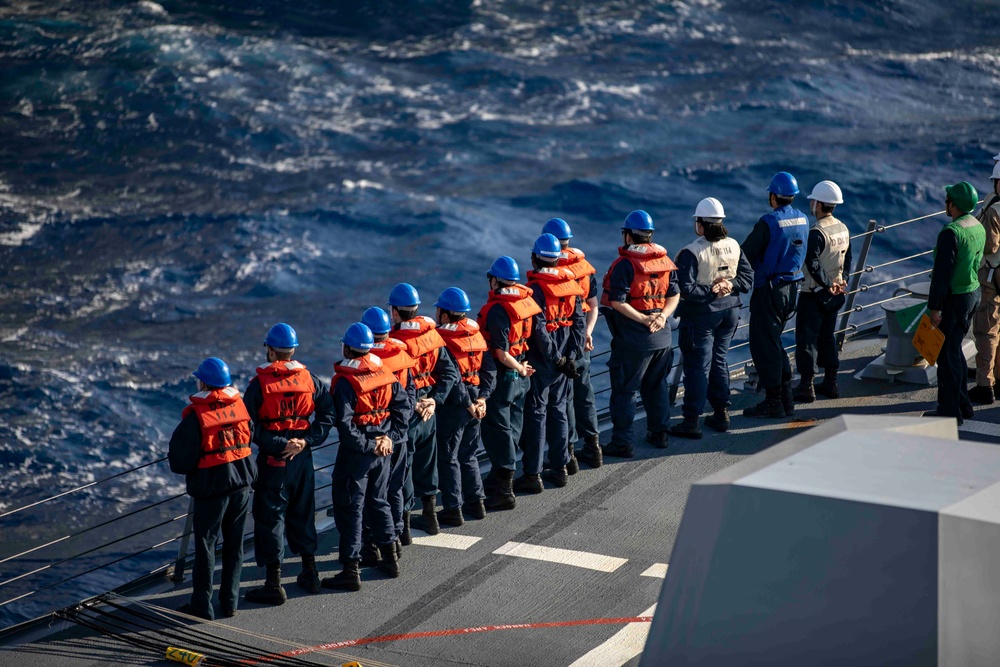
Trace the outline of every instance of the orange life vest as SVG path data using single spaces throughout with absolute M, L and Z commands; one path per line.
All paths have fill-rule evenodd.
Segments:
M 414 360 L 413 372 L 414 384 L 417 390 L 432 386 L 435 382 L 432 372 L 437 362 L 440 348 L 444 347 L 445 343 L 436 330 L 436 324 L 433 319 L 426 316 L 418 316 L 410 320 L 400 322 L 393 331 L 394 337 L 405 345 L 408 353 Z
M 314 398 L 315 388 L 311 375 L 304 365 L 296 361 L 288 360 L 280 360 L 257 368 L 257 376 L 262 392 L 262 402 L 255 422 L 270 431 L 305 430 L 310 427 L 309 418 L 315 410 Z
M 349 382 L 357 395 L 357 400 L 352 421 L 359 426 L 379 425 L 389 417 L 389 407 L 392 397 L 392 385 L 397 382 L 396 377 L 384 368 L 380 358 L 370 353 L 364 356 L 335 363 L 334 368 L 335 374 L 331 381 L 331 393 L 339 380 L 343 379 Z
M 577 298 L 585 294 L 571 272 L 561 267 L 550 268 L 546 267 L 535 271 L 529 271 L 527 275 L 528 281 L 539 286 L 545 296 L 545 306 L 546 330 L 551 332 L 571 325 Z
M 654 310 L 661 310 L 665 307 L 669 285 L 670 272 L 676 270 L 676 266 L 667 255 L 665 248 L 657 244 L 650 243 L 619 247 L 619 256 L 611 265 L 604 277 L 600 305 L 611 307 L 611 302 L 608 295 L 612 273 L 619 262 L 624 261 L 631 263 L 635 274 L 625 301 L 637 310 L 643 312 Z
M 540 313 L 541 309 L 531 296 L 533 292 L 530 288 L 520 284 L 500 288 L 491 292 L 486 303 L 479 312 L 477 320 L 487 344 L 491 342 L 486 321 L 489 312 L 495 304 L 501 305 L 507 313 L 511 323 L 508 338 L 509 347 L 508 353 L 515 357 L 519 357 L 527 351 L 532 328 L 532 317 Z
M 591 308 L 587 302 L 587 297 L 590 293 L 591 283 L 594 280 L 592 276 L 596 274 L 596 269 L 585 259 L 585 255 L 581 250 L 569 247 L 564 249 L 558 265 L 571 271 L 583 291 L 583 295 L 581 306 L 584 313 L 589 312 Z
M 488 348 L 486 341 L 481 332 L 478 323 L 466 318 L 454 323 L 440 325 L 437 330 L 445 341 L 447 348 L 455 358 L 463 381 L 468 384 L 478 386 L 480 382 L 479 372 L 482 365 L 483 354 Z
M 394 374 L 401 387 L 406 387 L 410 369 L 414 367 L 416 362 L 407 351 L 407 346 L 402 342 L 391 337 L 380 341 L 376 341 L 371 349 L 371 353 L 380 358 L 385 369 Z
M 207 468 L 237 461 L 250 455 L 252 434 L 250 426 L 250 417 L 238 390 L 232 386 L 223 388 L 200 392 L 189 397 L 192 404 L 185 407 L 182 413 L 183 418 L 192 412 L 196 415 L 201 431 L 201 452 L 198 468 Z

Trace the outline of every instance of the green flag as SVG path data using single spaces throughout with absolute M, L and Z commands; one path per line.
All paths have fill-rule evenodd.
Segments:
M 925 301 L 924 303 L 919 303 L 901 310 L 894 312 L 898 322 L 905 333 L 910 333 L 915 330 L 919 323 L 920 319 L 927 309 L 927 305 Z

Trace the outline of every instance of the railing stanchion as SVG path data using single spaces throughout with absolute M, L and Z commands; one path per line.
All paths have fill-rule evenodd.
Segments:
M 186 559 L 188 548 L 190 535 L 193 529 L 193 518 L 194 500 L 192 497 L 189 501 L 188 512 L 185 523 L 171 580 L 178 583 L 183 582 L 184 578 Z
M 854 271 L 849 288 L 847 299 L 838 329 L 842 332 L 838 333 L 837 341 L 838 350 L 842 350 L 851 315 L 853 311 L 857 292 L 863 274 L 863 270 L 867 263 L 867 259 L 875 232 L 878 226 L 876 219 L 868 220 L 868 227 L 863 242 L 861 251 L 855 265 Z

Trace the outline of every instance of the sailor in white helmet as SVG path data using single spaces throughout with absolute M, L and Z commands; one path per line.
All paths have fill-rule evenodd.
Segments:
M 852 258 L 848 228 L 832 214 L 836 206 L 843 203 L 842 191 L 834 181 L 825 180 L 816 185 L 809 196 L 811 213 L 816 220 L 809 232 L 804 267 L 805 280 L 801 283 L 796 327 L 796 365 L 801 378 L 793 399 L 800 402 L 814 402 L 817 393 L 832 398 L 840 397 L 837 376 L 839 366 L 839 355 L 834 333 L 838 311 L 844 306 L 847 280 L 851 269 Z M 813 381 L 817 365 L 824 370 L 824 381 L 814 388 Z
M 679 251 L 676 257 L 678 283 L 681 299 L 676 312 L 680 319 L 678 343 L 683 355 L 684 397 L 682 409 L 683 421 L 668 429 L 671 435 L 695 439 L 703 437 L 698 421 L 707 400 L 713 408 L 713 414 L 705 418 L 705 425 L 719 432 L 725 432 L 729 426 L 730 385 L 727 358 L 729 347 L 738 325 L 741 300 L 738 295 L 748 293 L 753 283 L 753 271 L 738 242 L 730 237 L 723 223 L 725 212 L 720 200 L 710 197 L 698 203 L 694 216 L 694 228 L 697 238 Z
M 977 217 L 985 229 L 986 239 L 983 258 L 978 274 L 981 290 L 981 301 L 973 319 L 973 330 L 977 349 L 976 362 L 976 386 L 969 390 L 969 397 L 972 402 L 982 404 L 992 404 L 1000 391 L 997 383 L 1000 379 L 1000 351 L 997 346 L 1000 341 L 1000 295 L 998 288 L 1000 281 L 1000 214 L 1000 162 L 996 162 L 992 174 L 992 194 L 986 197 L 984 204 Z M 1000 161 L 1000 153 L 993 158 Z

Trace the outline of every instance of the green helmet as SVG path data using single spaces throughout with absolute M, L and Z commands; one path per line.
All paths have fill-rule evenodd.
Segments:
M 978 202 L 979 198 L 977 191 L 970 183 L 964 181 L 957 184 L 945 187 L 946 195 L 955 206 L 962 212 L 969 213 L 973 211 Z

